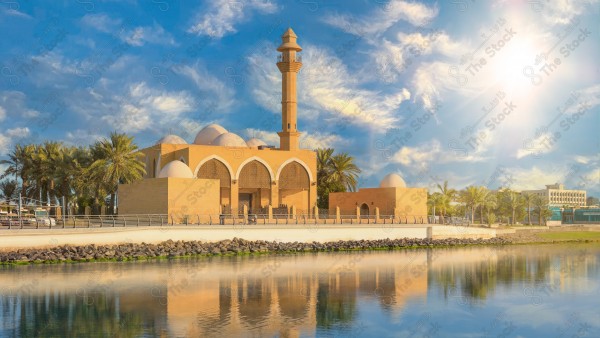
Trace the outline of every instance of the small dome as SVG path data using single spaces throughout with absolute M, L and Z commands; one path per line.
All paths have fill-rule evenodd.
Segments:
M 382 188 L 406 188 L 406 184 L 404 180 L 399 175 L 393 173 L 386 175 L 381 181 L 379 187 Z
M 176 135 L 171 134 L 165 136 L 156 142 L 157 146 L 159 144 L 187 144 L 187 142 L 182 138 Z
M 227 130 L 221 126 L 217 124 L 212 124 L 205 127 L 197 133 L 196 138 L 195 136 L 194 144 L 201 145 L 211 145 L 214 140 L 219 136 L 227 132 Z
M 166 164 L 161 170 L 157 178 L 195 178 L 190 168 L 184 163 L 178 160 L 174 160 Z
M 266 143 L 261 140 L 256 138 L 253 138 L 246 141 L 247 146 L 249 147 L 256 148 L 260 146 L 266 146 Z
M 241 137 L 236 134 L 232 133 L 224 133 L 226 134 L 222 134 L 215 139 L 212 143 L 212 145 L 218 146 L 237 147 L 247 147 L 246 143 Z

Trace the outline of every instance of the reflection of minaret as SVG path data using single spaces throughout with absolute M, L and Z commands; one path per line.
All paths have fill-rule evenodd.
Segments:
M 290 27 L 282 37 L 282 44 L 276 49 L 281 53 L 277 65 L 282 75 L 282 131 L 277 134 L 280 136 L 280 149 L 285 150 L 298 150 L 298 139 L 300 134 L 297 130 L 297 99 L 296 90 L 297 74 L 302 66 L 301 58 L 296 56 L 296 52 L 300 52 L 302 49 L 296 42 L 297 37 Z

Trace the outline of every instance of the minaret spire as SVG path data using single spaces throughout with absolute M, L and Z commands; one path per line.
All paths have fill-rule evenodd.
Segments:
M 277 133 L 280 137 L 280 149 L 285 150 L 295 150 L 299 149 L 298 140 L 300 134 L 297 130 L 297 99 L 296 90 L 297 74 L 302 66 L 301 57 L 295 54 L 303 49 L 296 42 L 297 36 L 291 28 L 288 28 L 282 37 L 282 43 L 277 49 L 281 54 L 277 63 L 278 68 L 282 74 L 282 131 Z

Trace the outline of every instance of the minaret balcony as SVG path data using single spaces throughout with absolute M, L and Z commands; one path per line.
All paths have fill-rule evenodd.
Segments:
M 280 54 L 277 58 L 278 63 L 285 62 L 298 62 L 302 63 L 302 55 L 297 54 L 293 57 L 290 58 L 289 56 Z

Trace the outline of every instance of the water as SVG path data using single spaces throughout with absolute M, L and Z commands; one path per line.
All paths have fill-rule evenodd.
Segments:
M 243 336 L 408 337 L 600 337 L 600 244 L 570 244 L 390 251 L 200 258 L 141 262 L 14 266 L 0 268 L 0 337 L 199 337 L 206 336 L 229 337 Z

